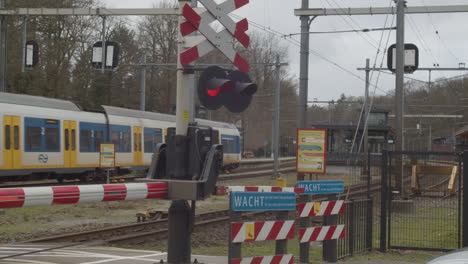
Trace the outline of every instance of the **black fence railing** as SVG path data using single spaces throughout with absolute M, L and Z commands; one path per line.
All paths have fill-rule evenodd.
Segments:
M 338 215 L 338 224 L 345 224 L 346 234 L 345 239 L 339 239 L 337 245 L 337 255 L 339 259 L 361 252 L 372 250 L 373 224 L 373 203 L 372 199 L 365 199 L 361 200 L 351 200 L 345 202 L 345 215 Z
M 386 248 L 446 251 L 461 248 L 462 212 L 462 176 L 461 172 L 462 166 L 461 154 L 448 152 L 389 152 L 384 154 L 382 182 L 382 204 L 380 246 L 384 251 Z

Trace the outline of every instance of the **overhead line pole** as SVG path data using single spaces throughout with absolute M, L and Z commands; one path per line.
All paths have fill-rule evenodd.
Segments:
M 307 112 L 308 90 L 309 59 L 309 42 L 310 36 L 308 32 L 310 31 L 310 15 L 304 14 L 300 16 L 301 25 L 300 52 L 300 72 L 299 85 L 298 112 L 298 119 L 297 128 L 306 128 Z M 300 261 L 303 263 L 309 263 L 309 251 L 310 246 L 309 243 L 300 243 Z M 305 228 L 309 226 L 309 222 L 307 218 L 304 218 L 299 221 L 299 225 L 301 228 Z M 302 0 L 301 8 L 305 9 L 309 8 L 309 0 Z M 303 173 L 297 173 L 297 181 L 304 180 L 305 177 Z M 306 202 L 310 199 L 305 195 L 303 195 L 298 199 L 302 202 Z
M 395 126 L 396 130 L 395 151 L 404 151 L 404 136 L 403 132 L 404 122 L 403 116 L 404 78 L 404 47 L 405 41 L 404 43 L 405 4 L 406 0 L 395 0 L 397 7 L 397 22 L 396 45 L 396 67 L 395 90 L 395 113 L 396 117 Z M 403 185 L 403 168 L 401 155 L 398 155 L 396 161 L 397 170 L 396 177 L 396 189 L 400 192 L 401 196 L 405 196 Z
M 6 73 L 7 51 L 7 25 L 6 16 L 2 15 L 0 17 L 0 92 L 6 92 L 6 82 L 7 84 L 6 77 Z M 5 6 L 5 1 L 7 0 L 0 0 L 0 8 L 4 8 Z

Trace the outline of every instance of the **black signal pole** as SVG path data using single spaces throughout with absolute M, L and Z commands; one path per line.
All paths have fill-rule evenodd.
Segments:
M 173 200 L 168 213 L 169 226 L 168 249 L 167 262 L 173 264 L 181 264 L 190 263 L 191 259 L 191 231 L 192 223 L 191 210 L 187 200 Z M 189 122 L 190 102 L 189 90 L 187 89 L 190 78 L 189 74 L 185 72 L 180 60 L 180 56 L 177 56 L 177 93 L 176 126 L 176 137 L 182 139 L 187 136 Z M 190 4 L 190 0 L 179 0 L 179 8 L 180 14 L 178 19 L 180 24 L 185 21 L 182 11 L 185 4 Z M 178 55 L 184 50 L 184 44 L 183 37 L 180 31 L 180 26 L 179 26 L 178 39 Z M 181 166 L 188 165 L 182 160 L 176 162 Z M 179 141 L 176 139 L 176 145 L 183 144 L 183 140 Z

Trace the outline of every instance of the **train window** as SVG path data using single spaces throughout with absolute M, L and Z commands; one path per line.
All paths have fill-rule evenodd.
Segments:
M 76 150 L 76 133 L 75 129 L 72 129 L 71 132 L 71 150 L 74 150 L 72 151 Z
M 11 140 L 10 129 L 10 125 L 6 125 L 5 128 L 5 149 L 8 150 L 11 148 Z
M 14 149 L 17 150 L 19 149 L 19 126 L 14 126 Z
M 120 152 L 120 132 L 112 132 L 111 136 L 112 142 L 113 143 L 115 144 L 115 150 L 116 152 Z
M 221 138 L 221 143 L 223 146 L 223 152 L 226 153 L 240 153 L 239 138 L 238 136 L 222 135 Z
M 59 129 L 55 127 L 46 127 L 45 130 L 46 138 L 45 136 L 46 150 L 49 151 L 60 151 L 59 134 Z
M 144 130 L 144 143 L 145 153 L 153 153 L 155 150 L 156 146 L 158 143 L 162 143 L 163 141 L 162 129 L 146 128 Z
M 81 130 L 80 133 L 80 151 L 83 152 L 90 152 L 93 150 L 91 149 L 92 143 L 92 131 L 90 130 Z
M 40 127 L 27 127 L 26 132 L 26 142 L 25 147 L 26 151 L 40 151 L 41 149 L 41 134 L 42 128 Z
M 123 136 L 122 134 L 122 152 L 131 152 L 131 133 L 127 132 L 122 132 Z
M 104 143 L 104 133 L 105 132 L 96 130 L 95 132 L 94 130 L 94 150 L 95 152 L 99 152 L 100 148 L 100 144 L 103 143 Z
M 69 137 L 69 129 L 65 129 L 65 133 L 64 131 L 65 137 L 64 139 L 65 143 L 65 150 L 69 150 L 70 146 Z

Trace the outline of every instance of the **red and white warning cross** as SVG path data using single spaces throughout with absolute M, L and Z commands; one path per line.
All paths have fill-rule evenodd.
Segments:
M 285 255 L 268 256 L 260 257 L 251 257 L 239 259 L 233 259 L 230 264 L 293 264 L 294 262 L 294 258 L 292 254 L 287 254 Z
M 198 30 L 205 38 L 195 44 L 191 47 L 180 54 L 180 60 L 183 67 L 187 65 L 215 49 L 219 50 L 240 70 L 244 72 L 249 72 L 249 64 L 242 56 L 237 53 L 233 46 L 235 40 L 239 41 L 244 47 L 248 47 L 251 38 L 245 33 L 248 29 L 248 21 L 244 19 L 238 22 L 234 22 L 227 14 L 249 3 L 249 0 L 228 0 L 218 5 L 214 0 L 199 0 L 207 8 L 199 13 L 188 4 L 183 6 L 182 15 L 188 20 L 180 25 L 181 34 L 185 37 Z M 226 29 L 217 32 L 210 24 L 217 19 Z
M 167 183 L 130 183 L 128 184 L 87 185 L 70 186 L 36 187 L 16 188 L 0 189 L 0 208 L 12 208 L 49 205 L 62 204 L 72 204 L 88 202 L 101 202 L 127 200 L 137 200 L 163 198 L 167 197 Z
M 332 240 L 346 237 L 345 236 L 345 225 L 333 225 L 331 226 L 311 227 L 307 228 L 299 229 L 299 237 L 300 243 L 319 241 Z
M 282 240 L 294 238 L 295 234 L 295 224 L 294 220 L 287 220 L 283 221 L 274 221 L 252 222 L 247 222 L 231 223 L 231 237 L 233 243 L 239 243 L 253 241 L 280 240 Z
M 299 217 L 318 216 L 327 216 L 331 215 L 344 214 L 344 200 L 338 200 L 336 201 L 330 201 L 314 202 L 302 203 L 298 204 Z

